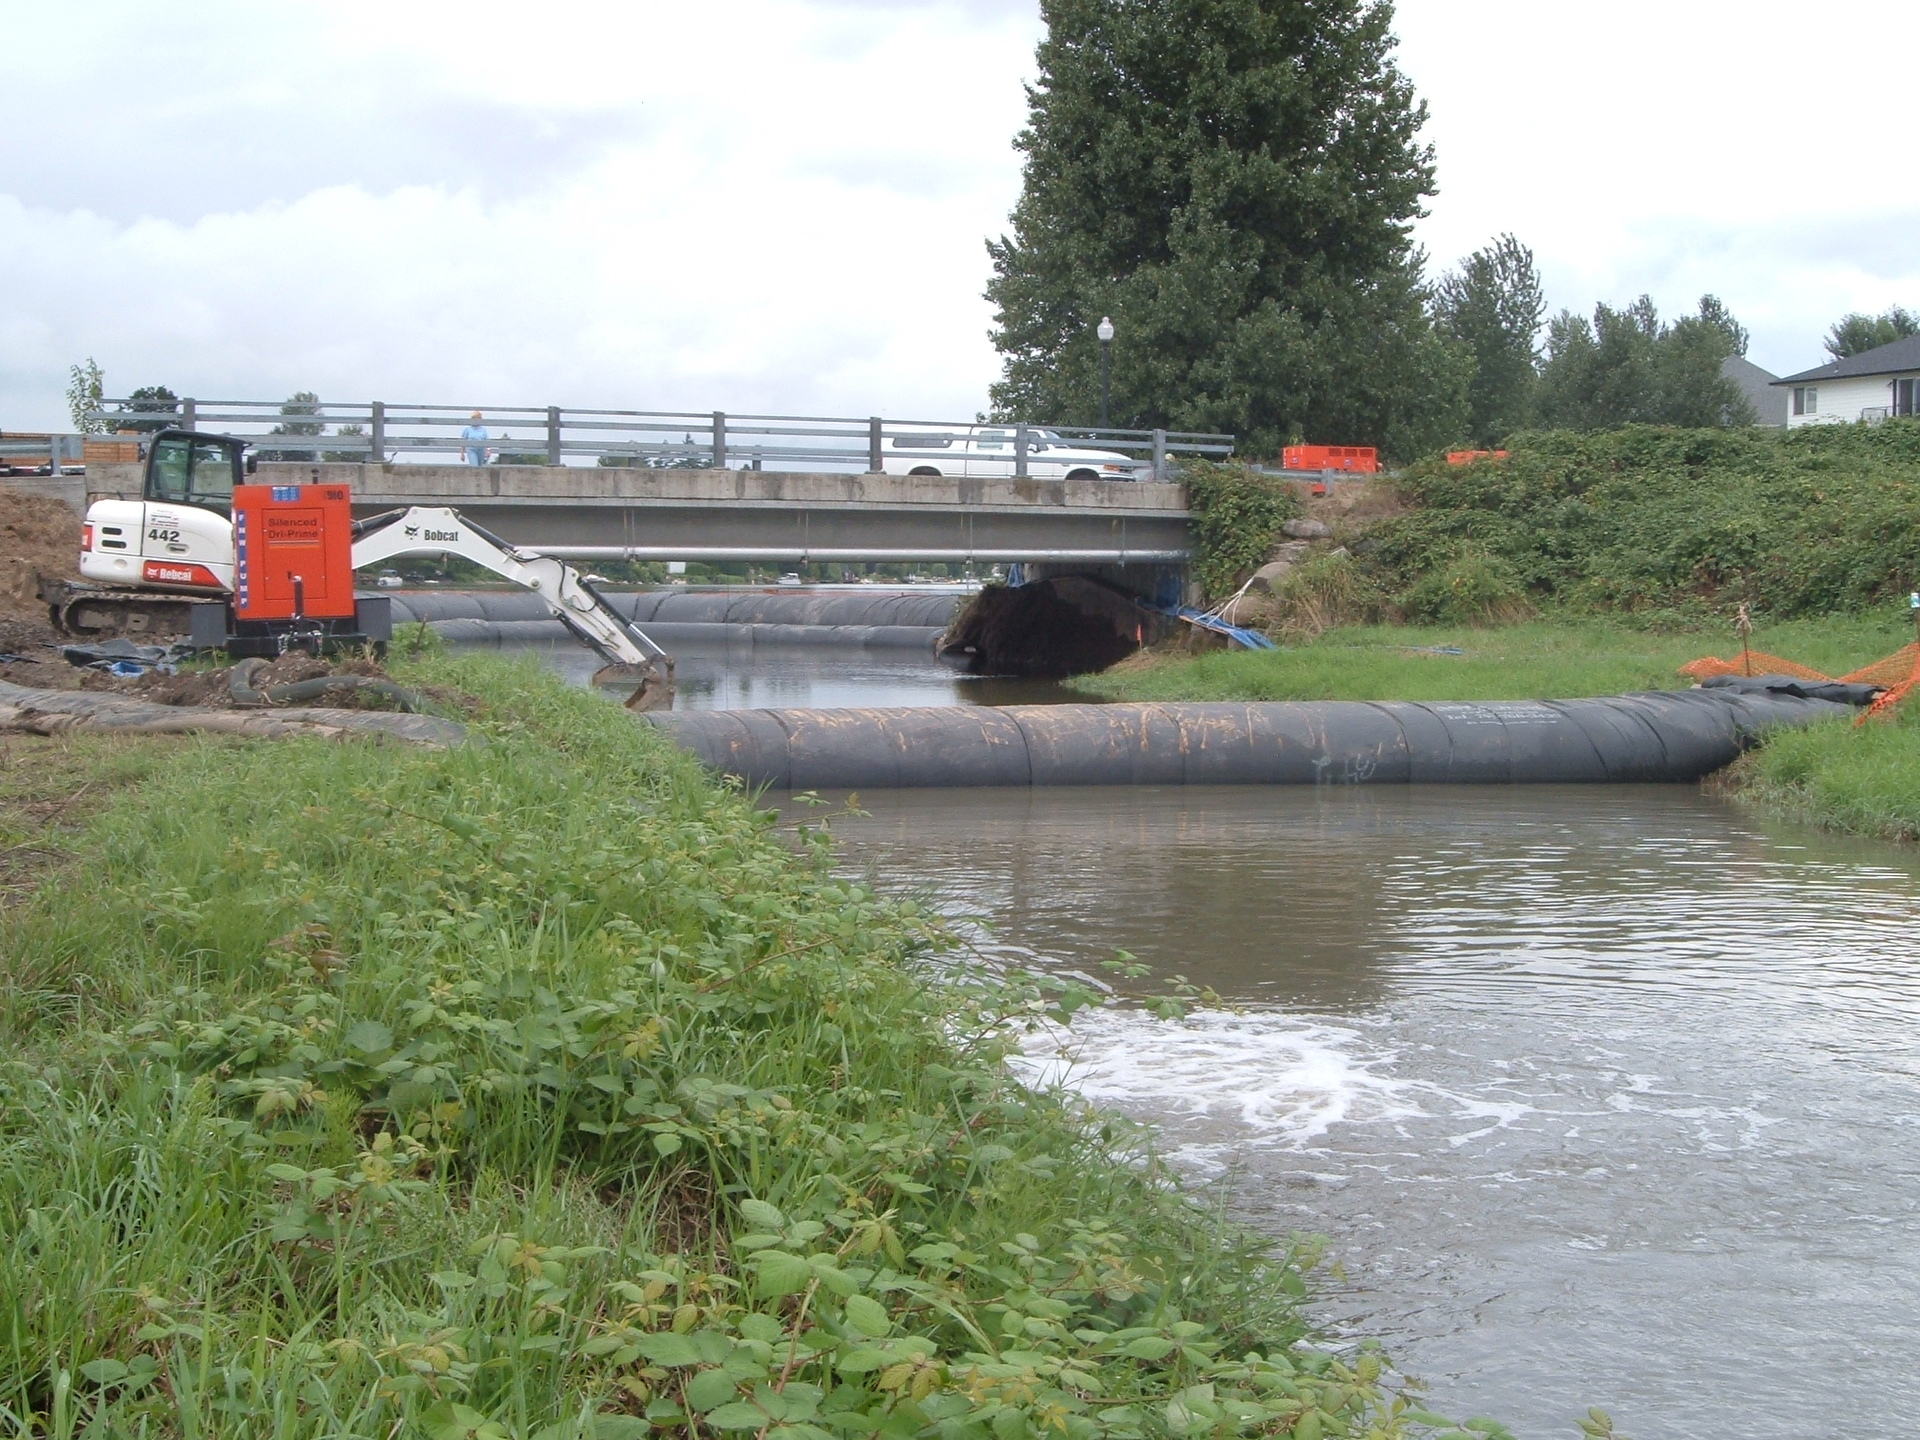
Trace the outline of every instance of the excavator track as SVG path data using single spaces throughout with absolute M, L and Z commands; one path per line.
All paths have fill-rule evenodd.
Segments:
M 91 641 L 120 637 L 156 638 L 189 634 L 193 605 L 205 602 L 198 597 L 166 592 L 146 592 L 66 581 L 42 581 L 39 597 L 47 604 L 50 623 L 58 633 L 78 640 Z

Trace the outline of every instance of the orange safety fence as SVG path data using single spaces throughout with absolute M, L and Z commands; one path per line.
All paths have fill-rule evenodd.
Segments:
M 1705 657 L 1679 667 L 1679 672 L 1698 681 L 1717 676 L 1781 674 L 1812 681 L 1830 681 L 1834 678 L 1812 669 L 1766 652 L 1750 651 L 1737 660 L 1726 660 L 1715 657 Z
M 1906 645 L 1892 654 L 1837 678 L 1766 652 L 1746 651 L 1735 661 L 1708 656 L 1679 667 L 1679 673 L 1700 681 L 1716 676 L 1780 674 L 1804 680 L 1878 685 L 1886 688 L 1856 720 L 1856 724 L 1891 711 L 1920 683 L 1920 643 Z

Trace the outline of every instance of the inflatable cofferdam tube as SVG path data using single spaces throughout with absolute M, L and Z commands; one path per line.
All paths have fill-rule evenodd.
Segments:
M 942 630 L 935 627 L 907 626 L 800 625 L 669 621 L 646 623 L 644 632 L 658 644 L 670 648 L 678 646 L 723 647 L 738 645 L 813 645 L 887 649 L 907 649 L 930 653 Z M 497 621 L 474 618 L 451 618 L 426 623 L 443 638 L 457 644 L 517 646 L 575 643 L 575 638 L 558 619 Z
M 764 592 L 690 591 L 677 588 L 635 592 L 602 592 L 621 616 L 644 626 L 665 623 L 947 628 L 962 598 L 953 594 L 851 591 L 813 592 L 798 590 Z M 462 591 L 422 590 L 389 592 L 394 623 L 436 623 L 457 618 L 500 623 L 549 620 L 550 614 L 540 596 L 523 590 Z
M 864 648 L 930 650 L 949 624 L 960 597 L 939 594 L 839 592 L 689 592 L 676 589 L 606 594 L 616 612 L 644 627 L 650 638 L 662 646 L 733 644 L 858 646 Z M 478 644 L 539 644 L 572 641 L 571 632 L 549 612 L 540 596 L 524 591 L 418 591 L 390 595 L 395 623 L 426 622 L 450 642 Z
M 895 788 L 1105 785 L 1687 782 L 1730 764 L 1766 728 L 1804 725 L 1852 713 L 1845 704 L 1783 695 L 1696 690 L 1542 702 L 1432 703 L 1289 702 L 658 712 L 642 716 L 715 769 L 774 790 L 865 790 Z

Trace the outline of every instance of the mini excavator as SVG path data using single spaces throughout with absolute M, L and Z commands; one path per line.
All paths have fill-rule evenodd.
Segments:
M 392 634 L 389 599 L 355 595 L 353 571 L 408 554 L 458 555 L 538 594 L 555 617 L 605 661 L 595 683 L 638 682 L 628 707 L 646 711 L 670 702 L 674 662 L 642 630 L 622 618 L 593 583 L 557 559 L 512 545 L 448 508 L 415 506 L 353 520 L 350 487 L 340 484 L 267 485 L 248 482 L 256 467 L 243 438 L 169 429 L 149 440 L 140 500 L 97 500 L 86 512 L 79 569 L 84 580 L 42 583 L 54 627 L 75 637 L 185 635 L 194 646 L 240 657 L 275 657 L 298 649 L 313 654 L 385 644 Z

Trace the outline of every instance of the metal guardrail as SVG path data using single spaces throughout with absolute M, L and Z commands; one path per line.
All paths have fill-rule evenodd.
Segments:
M 495 462 L 559 465 L 590 459 L 596 463 L 653 467 L 886 471 L 888 460 L 937 466 L 964 457 L 956 473 L 1029 475 L 1058 467 L 1047 452 L 1062 447 L 1116 452 L 1157 479 L 1166 479 L 1171 456 L 1226 456 L 1233 451 L 1233 435 L 1030 424 L 992 424 L 690 412 L 595 410 L 557 407 L 432 405 L 379 402 L 324 403 L 310 413 L 288 411 L 282 402 L 184 400 L 169 405 L 143 400 L 108 400 L 87 417 L 110 431 L 129 424 L 151 429 L 163 424 L 242 435 L 265 457 L 440 463 L 476 450 Z M 477 409 L 489 434 L 483 441 L 460 436 Z
M 0 435 L 0 474 L 23 474 L 54 475 L 65 474 L 69 465 L 77 466 L 81 463 L 82 453 L 81 437 L 72 435 Z

